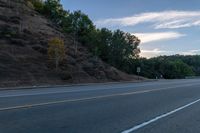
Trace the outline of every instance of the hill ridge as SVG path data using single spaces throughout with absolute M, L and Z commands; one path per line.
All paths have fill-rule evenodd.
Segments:
M 135 80 L 138 78 L 133 75 L 129 75 L 120 71 L 113 67 L 105 63 L 100 59 L 93 56 L 85 47 L 80 44 L 78 47 L 78 51 L 77 56 L 73 56 L 73 49 L 72 40 L 69 35 L 65 35 L 59 31 L 59 28 L 55 27 L 49 20 L 35 11 L 24 2 L 18 2 L 17 0 L 13 0 L 9 2 L 5 0 L 0 0 L 0 45 L 0 86 L 13 86 L 24 85 L 47 84 L 57 84 L 76 83 L 101 82 L 114 81 Z M 64 39 L 66 48 L 66 53 L 67 55 L 63 62 L 61 63 L 59 72 L 55 72 L 51 64 L 48 60 L 47 54 L 48 40 L 56 36 Z

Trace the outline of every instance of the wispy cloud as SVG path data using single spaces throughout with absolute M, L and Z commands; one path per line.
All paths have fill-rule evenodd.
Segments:
M 173 11 L 154 12 L 150 12 L 138 14 L 132 16 L 120 18 L 112 18 L 101 20 L 96 21 L 96 25 L 101 27 L 114 26 L 134 26 L 138 24 L 147 23 L 152 23 L 152 26 L 156 29 L 160 29 L 167 28 L 171 29 L 187 27 L 196 26 L 200 26 L 200 11 L 175 11 L 171 10 Z
M 134 35 L 138 37 L 141 41 L 142 44 L 151 42 L 160 41 L 169 40 L 176 39 L 187 35 L 176 32 L 154 32 L 152 33 L 133 33 Z
M 186 55 L 195 55 L 199 54 L 200 56 L 200 49 L 196 49 L 194 50 L 190 50 L 183 52 L 181 52 L 181 54 Z
M 144 50 L 146 49 L 141 50 L 141 55 L 142 57 L 146 57 L 149 58 L 158 56 L 163 55 L 167 53 L 171 53 L 173 51 L 169 51 L 161 50 L 158 48 L 156 48 L 152 50 Z

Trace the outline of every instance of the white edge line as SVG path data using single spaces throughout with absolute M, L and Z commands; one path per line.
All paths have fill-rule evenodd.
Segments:
M 67 90 L 65 91 L 61 90 L 63 91 L 48 92 L 43 92 L 37 93 L 39 92 L 35 92 L 32 94 L 9 94 L 4 96 L 0 96 L 0 98 L 16 97 L 29 96 L 36 96 L 41 95 L 56 94 L 71 93 L 78 92 L 93 91 L 105 90 L 120 89 L 124 87 L 118 87 L 116 88 L 111 88 L 97 89 L 91 89 L 77 90 Z M 150 85 L 148 84 L 144 84 L 146 85 L 142 85 L 132 86 L 134 87 L 128 86 L 124 88 L 128 88 L 143 87 Z M 169 83 L 164 83 L 161 85 L 166 85 Z M 154 84 L 149 84 L 152 85 Z M 194 85 L 193 83 L 192 85 Z M 176 85 L 175 87 L 177 87 Z
M 96 89 L 92 89 L 76 90 L 70 90 L 62 91 L 64 90 L 59 91 L 49 92 L 41 92 L 37 93 L 39 92 L 35 92 L 32 94 L 11 94 L 0 96 L 0 98 L 16 97 L 29 96 L 45 95 L 52 94 L 59 94 L 68 93 L 81 92 L 94 91 L 107 90 L 118 89 L 122 89 L 123 87 L 122 85 L 121 87 L 109 88 L 105 88 L 101 89 L 103 88 Z M 124 87 L 126 88 L 129 88 L 142 87 L 148 86 L 150 84 L 146 84 L 144 85 L 128 86 Z M 164 83 L 163 85 L 165 85 Z
M 200 102 L 200 99 L 197 100 L 192 102 L 188 104 L 178 108 L 174 110 L 164 114 L 156 117 L 152 119 L 141 124 L 135 126 L 131 128 L 121 132 L 122 133 L 130 133 L 142 128 L 146 126 L 159 120 L 163 118 L 173 114 L 190 106 L 198 102 Z

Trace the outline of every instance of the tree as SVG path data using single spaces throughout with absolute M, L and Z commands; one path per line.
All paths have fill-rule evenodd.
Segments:
M 31 2 L 34 7 L 35 10 L 41 13 L 44 11 L 44 0 L 25 0 Z
M 74 42 L 74 50 L 75 56 L 77 52 L 78 42 L 81 42 L 83 44 L 89 43 L 88 36 L 89 38 L 90 33 L 94 30 L 94 26 L 92 22 L 87 15 L 86 15 L 80 11 L 76 11 L 74 12 L 69 14 L 69 15 L 64 21 L 63 26 L 64 32 L 69 33 L 73 36 Z
M 65 56 L 65 50 L 64 41 L 62 39 L 58 38 L 54 38 L 49 41 L 48 53 L 49 59 L 53 60 L 55 62 L 56 70 L 57 72 L 59 64 L 64 58 Z
M 46 0 L 44 3 L 43 11 L 42 13 L 51 19 L 53 23 L 57 25 L 58 26 L 60 26 L 62 24 L 63 18 L 66 18 L 64 17 L 68 16 L 68 11 L 65 11 L 62 6 L 62 4 L 60 4 L 60 0 Z
M 103 60 L 107 62 L 108 62 L 109 54 L 108 55 L 109 51 L 109 46 L 111 45 L 112 39 L 112 31 L 109 30 L 105 28 L 101 28 L 103 29 L 95 29 L 91 31 L 88 35 L 87 41 L 88 39 L 89 41 L 87 42 L 87 46 L 91 52 L 92 52 L 94 56 L 98 56 L 99 57 Z
M 136 37 L 128 33 L 126 33 L 120 30 L 116 30 L 113 34 L 112 39 L 112 41 L 109 47 L 109 63 L 120 69 L 124 68 L 123 67 L 124 62 L 126 62 L 135 58 L 137 58 L 140 52 L 139 48 L 138 47 L 140 43 L 140 40 Z
M 128 44 L 127 53 L 128 57 L 134 58 L 138 58 L 140 53 L 140 49 L 138 48 L 140 43 L 141 42 L 139 38 L 135 36 L 130 34 L 131 33 L 126 33 L 125 38 Z M 132 48 L 129 48 L 130 47 Z
M 99 37 L 97 37 L 96 41 L 95 40 L 94 45 L 96 42 L 96 47 L 97 46 L 99 51 L 99 55 L 104 61 L 108 61 L 109 57 L 109 49 L 112 42 L 112 31 L 109 30 L 105 28 L 101 28 L 103 29 L 99 30 Z

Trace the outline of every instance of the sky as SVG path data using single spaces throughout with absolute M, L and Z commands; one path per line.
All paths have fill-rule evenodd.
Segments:
M 172 55 L 176 54 L 189 55 L 193 55 L 200 54 L 200 0 L 60 0 L 66 10 L 74 11 L 76 10 L 80 10 L 89 16 L 96 26 L 98 28 L 106 27 L 111 30 L 119 29 L 137 36 L 141 41 L 140 47 L 141 51 L 141 56 L 149 58 L 161 55 Z

